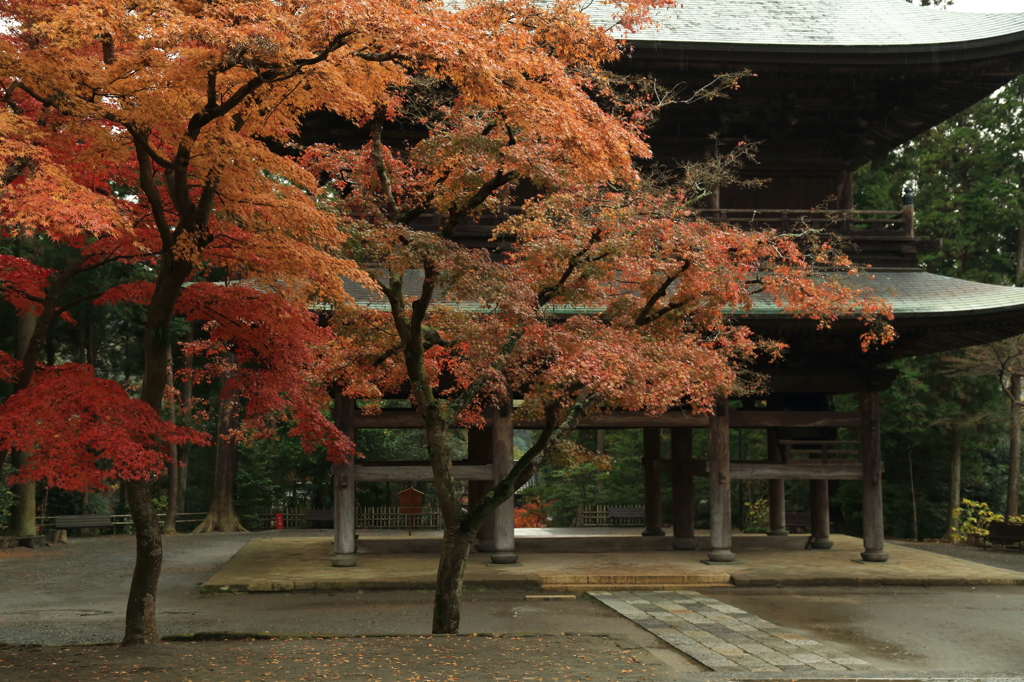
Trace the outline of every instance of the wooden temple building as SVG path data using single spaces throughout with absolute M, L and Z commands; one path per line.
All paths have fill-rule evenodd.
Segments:
M 660 25 L 630 37 L 630 55 L 613 68 L 653 74 L 670 87 L 681 83 L 692 92 L 723 72 L 753 71 L 729 97 L 667 108 L 650 132 L 655 159 L 667 163 L 704 158 L 714 143 L 727 147 L 741 141 L 759 141 L 758 164 L 749 173 L 771 181 L 758 189 L 716 188 L 705 210 L 711 218 L 756 227 L 814 223 L 843 234 L 851 245 L 851 258 L 873 267 L 850 282 L 873 290 L 892 304 L 897 341 L 866 353 L 859 348 L 860 323 L 841 321 L 823 332 L 811 321 L 792 318 L 766 302 L 735 319 L 761 335 L 783 341 L 791 347 L 783 362 L 760 368 L 768 377 L 768 393 L 738 409 L 722 402 L 711 417 L 676 410 L 659 416 L 639 414 L 604 415 L 583 421 L 582 428 L 644 428 L 645 535 L 662 535 L 660 477 L 671 476 L 675 549 L 695 549 L 693 477 L 709 477 L 711 533 L 709 561 L 732 562 L 730 487 L 735 479 L 768 479 L 771 534 L 785 534 L 785 480 L 810 480 L 813 548 L 830 548 L 828 480 L 860 480 L 863 487 L 863 561 L 885 561 L 879 395 L 896 377 L 887 364 L 898 358 L 991 342 L 1024 332 L 1024 290 L 969 282 L 930 274 L 919 267 L 916 254 L 935 245 L 914 235 L 912 198 L 902 212 L 853 211 L 852 172 L 987 96 L 1024 71 L 1024 14 L 966 14 L 916 7 L 901 0 L 686 0 L 684 6 L 659 14 Z M 359 482 L 431 480 L 427 462 L 385 463 L 361 462 L 335 468 L 335 566 L 355 565 L 355 483 Z M 508 410 L 493 410 L 485 429 L 469 432 L 471 459 L 455 467 L 475 498 L 511 469 L 513 428 L 532 428 Z M 495 563 L 516 562 L 511 499 L 495 513 L 482 531 L 478 550 L 490 552 Z M 373 416 L 359 414 L 350 401 L 338 401 L 336 419 L 352 435 L 360 428 L 417 428 L 423 424 L 413 410 L 388 410 Z M 764 461 L 731 461 L 729 429 L 767 429 L 769 458 Z M 859 395 L 858 411 L 829 411 L 830 395 Z M 692 430 L 708 429 L 708 459 L 693 459 Z M 480 226 L 466 226 L 457 238 L 486 244 Z M 671 431 L 671 459 L 660 458 L 661 429 Z M 856 430 L 856 440 L 836 441 L 838 428 Z M 830 222 L 821 207 L 845 211 L 841 220 Z M 594 8 L 596 21 L 608 9 Z

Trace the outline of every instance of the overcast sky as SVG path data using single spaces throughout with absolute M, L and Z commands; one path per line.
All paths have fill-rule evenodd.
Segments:
M 949 9 L 953 11 L 976 12 L 1015 12 L 1024 13 L 1024 0 L 954 0 L 953 6 Z

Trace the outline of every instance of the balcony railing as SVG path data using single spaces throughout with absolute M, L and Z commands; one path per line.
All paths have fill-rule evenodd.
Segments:
M 753 229 L 773 229 L 784 232 L 812 229 L 832 232 L 855 237 L 913 237 L 914 229 L 913 205 L 908 205 L 901 211 L 877 211 L 855 210 L 844 211 L 826 210 L 754 209 L 703 209 L 700 214 L 707 219 Z

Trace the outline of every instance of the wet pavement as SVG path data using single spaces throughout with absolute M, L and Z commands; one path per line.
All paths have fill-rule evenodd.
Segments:
M 490 647 L 511 651 L 521 647 L 506 637 L 534 637 L 538 652 L 590 648 L 602 661 L 595 661 L 591 679 L 620 679 L 614 667 L 632 655 L 639 680 L 787 679 L 1024 679 L 1024 660 L 1020 633 L 1024 632 L 1024 588 L 1014 585 L 853 587 L 849 586 L 745 588 L 706 585 L 693 589 L 706 600 L 694 609 L 681 603 L 664 608 L 652 601 L 654 612 L 684 609 L 705 618 L 709 608 L 729 617 L 727 605 L 747 614 L 741 625 L 766 622 L 750 639 L 757 644 L 781 631 L 872 667 L 867 671 L 713 671 L 695 656 L 594 599 L 578 593 L 543 601 L 559 595 L 522 582 L 493 588 L 483 584 L 470 585 L 465 593 L 462 631 L 487 634 L 455 656 L 484 667 L 453 676 L 442 666 L 420 680 L 577 679 L 552 667 L 533 675 L 525 667 L 512 674 Z M 166 677 L 152 664 L 122 649 L 66 647 L 73 642 L 116 642 L 122 634 L 124 606 L 134 558 L 132 537 L 71 538 L 71 543 L 38 550 L 0 550 L 0 643 L 63 645 L 59 648 L 0 647 L 0 679 L 78 679 L 75 666 L 92 671 L 80 679 L 106 679 L 95 674 L 110 665 L 109 676 L 137 670 L 131 679 L 174 682 L 225 679 L 222 658 L 254 674 L 237 679 L 301 680 L 289 651 L 260 642 L 205 642 L 192 644 L 196 664 L 174 664 L 187 650 L 171 647 Z M 306 648 L 308 679 L 332 679 L 346 651 L 363 651 L 363 678 L 350 669 L 337 679 L 408 680 L 407 669 L 395 665 L 387 652 L 356 647 L 361 636 L 412 636 L 389 639 L 396 655 L 428 644 L 413 643 L 429 632 L 432 595 L 430 588 L 396 589 L 335 588 L 202 596 L 199 589 L 252 539 L 299 537 L 298 532 L 168 536 L 157 607 L 160 634 L 235 633 L 286 640 L 320 632 Z M 889 567 L 906 569 L 920 560 L 930 566 L 955 566 L 962 574 L 1000 569 L 909 548 L 892 547 L 912 558 Z M 800 562 L 824 561 L 828 565 L 855 564 L 841 553 L 792 551 L 785 559 L 798 578 Z M 577 559 L 603 568 L 605 576 L 626 576 L 635 557 L 589 555 Z M 638 592 L 635 583 L 589 590 L 632 593 L 634 598 L 649 600 L 651 592 Z M 739 646 L 718 622 L 708 632 L 726 642 L 715 647 Z M 289 676 L 257 676 L 271 661 L 280 661 Z M 543 563 L 539 555 L 522 557 L 523 566 Z M 662 552 L 662 560 L 678 561 L 682 552 Z M 477 572 L 504 570 L 486 566 L 479 555 Z M 686 632 L 705 629 L 684 627 L 679 632 L 706 647 Z M 312 540 L 328 541 L 327 532 L 314 533 Z M 415 560 L 437 561 L 425 554 Z

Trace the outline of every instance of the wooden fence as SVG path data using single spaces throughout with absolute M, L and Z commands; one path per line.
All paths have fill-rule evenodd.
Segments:
M 315 527 L 332 527 L 331 522 L 311 522 L 306 520 L 306 508 L 286 508 L 278 512 L 272 511 L 260 512 L 254 523 L 250 517 L 245 520 L 247 528 L 251 530 L 266 530 L 275 528 L 276 514 L 281 513 L 284 529 L 297 529 Z M 399 507 L 357 507 L 356 525 L 357 529 L 406 529 L 408 525 L 407 515 L 398 513 Z M 422 514 L 414 515 L 412 521 L 412 529 L 442 529 L 443 525 L 439 509 L 424 506 Z
M 189 531 L 199 525 L 206 516 L 206 512 L 197 512 L 187 513 L 183 512 L 176 515 L 175 524 L 176 530 L 183 532 Z M 130 514 L 111 514 L 114 534 L 134 533 L 134 525 Z M 54 524 L 54 516 L 42 516 L 37 518 L 37 526 L 42 530 L 52 528 Z M 156 516 L 162 528 L 166 514 L 160 513 Z
M 307 508 L 303 507 L 283 508 L 279 511 L 261 511 L 254 515 L 244 515 L 242 521 L 246 529 L 251 531 L 276 529 L 276 515 L 281 513 L 284 529 L 304 529 L 314 527 L 331 527 L 331 522 L 311 522 L 306 519 Z M 397 507 L 357 507 L 357 529 L 406 529 L 408 525 L 407 515 L 399 513 Z M 422 514 L 413 516 L 413 529 L 443 529 L 443 521 L 438 509 L 424 506 Z M 206 516 L 206 512 L 177 513 L 176 528 L 179 532 L 187 532 L 198 526 Z M 134 526 L 130 514 L 113 514 L 111 517 L 115 534 L 134 533 Z M 54 517 L 46 516 L 37 518 L 37 523 L 40 529 L 53 528 Z M 166 514 L 158 514 L 159 521 L 162 526 Z
M 584 505 L 581 515 L 581 520 L 580 525 L 583 527 L 606 527 L 629 526 L 637 527 L 642 526 L 646 523 L 643 518 L 617 518 L 613 519 L 608 517 L 608 511 L 609 507 L 613 507 L 624 509 L 643 509 L 643 506 L 593 505 Z

